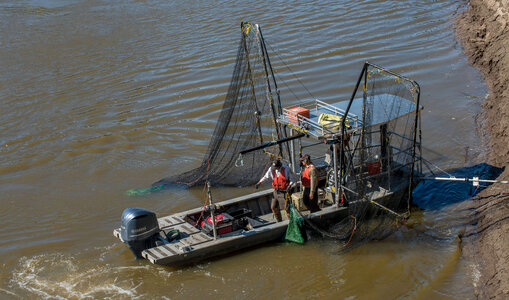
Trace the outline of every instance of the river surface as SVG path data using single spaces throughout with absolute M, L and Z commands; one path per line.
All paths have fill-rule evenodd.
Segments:
M 331 103 L 348 97 L 365 60 L 393 70 L 417 81 L 421 85 L 422 121 L 425 156 L 443 170 L 475 164 L 482 152 L 475 120 L 487 91 L 478 73 L 468 64 L 453 33 L 453 19 L 465 5 L 463 0 L 358 1 L 204 1 L 8 0 L 0 2 L 0 251 L 0 299 L 37 298 L 62 299 L 97 298 L 188 299 L 293 299 L 316 298 L 339 299 L 471 299 L 477 274 L 474 265 L 462 258 L 458 236 L 466 210 L 462 207 L 468 200 L 450 204 L 441 190 L 425 189 L 420 196 L 441 204 L 437 209 L 414 210 L 409 223 L 384 240 L 371 242 L 342 254 L 338 242 L 314 238 L 304 245 L 276 243 L 188 267 L 169 268 L 134 260 L 128 248 L 113 237 L 112 230 L 120 226 L 120 216 L 125 207 L 140 206 L 162 215 L 201 206 L 205 196 L 201 187 L 163 192 L 144 197 L 128 197 L 123 191 L 146 187 L 164 177 L 199 166 L 203 158 L 230 81 L 240 35 L 241 20 L 260 23 L 281 89 L 283 106 L 317 98 Z M 225 199 L 251 192 L 253 188 L 214 188 L 215 199 Z

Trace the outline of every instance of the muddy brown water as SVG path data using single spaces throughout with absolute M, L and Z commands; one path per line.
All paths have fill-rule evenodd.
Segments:
M 0 2 L 0 229 L 0 298 L 154 298 L 158 299 L 321 298 L 371 299 L 376 298 L 472 298 L 477 274 L 474 265 L 460 257 L 460 243 L 456 237 L 463 217 L 462 202 L 433 210 L 415 211 L 409 223 L 384 240 L 372 242 L 341 255 L 335 241 L 313 239 L 304 245 L 277 243 L 183 268 L 162 267 L 134 260 L 129 250 L 112 236 L 112 229 L 119 227 L 121 211 L 130 206 L 144 207 L 162 215 L 202 205 L 204 197 L 203 189 L 174 190 L 136 199 L 122 194 L 126 189 L 146 187 L 162 177 L 200 165 L 228 87 L 240 35 L 240 21 L 247 20 L 261 24 L 281 89 L 283 106 L 315 98 L 328 102 L 348 97 L 365 59 L 416 80 L 422 88 L 423 136 L 427 158 L 444 170 L 477 162 L 482 151 L 474 120 L 486 91 L 479 74 L 469 66 L 452 31 L 453 20 L 465 1 L 301 1 L 242 2 L 236 1 L 136 1 L 24 0 Z M 251 188 L 214 188 L 215 199 L 224 199 L 251 192 Z

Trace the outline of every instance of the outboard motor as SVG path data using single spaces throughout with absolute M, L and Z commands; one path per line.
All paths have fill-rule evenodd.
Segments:
M 145 209 L 135 207 L 131 207 L 124 210 L 121 221 L 121 240 L 126 243 L 137 259 L 142 257 L 141 252 L 146 249 L 151 248 L 156 246 L 156 240 L 158 239 L 160 230 L 155 213 L 152 212 Z

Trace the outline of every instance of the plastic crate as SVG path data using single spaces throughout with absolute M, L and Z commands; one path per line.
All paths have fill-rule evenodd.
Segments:
M 294 107 L 296 108 L 292 108 L 288 109 L 289 113 L 288 114 L 288 121 L 293 124 L 297 125 L 299 124 L 299 120 L 303 118 L 300 117 L 304 117 L 309 119 L 310 115 L 310 110 L 302 107 Z

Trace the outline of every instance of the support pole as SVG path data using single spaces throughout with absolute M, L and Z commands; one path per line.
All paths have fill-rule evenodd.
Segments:
M 207 193 L 209 200 L 209 208 L 211 216 L 212 221 L 213 233 L 213 237 L 215 241 L 217 238 L 217 234 L 215 218 L 215 213 L 214 215 L 215 209 L 215 205 L 213 205 L 213 203 L 210 188 L 210 184 L 211 183 L 207 182 Z
M 334 197 L 334 202 L 339 208 L 340 204 L 339 198 L 340 190 L 341 188 L 341 193 L 342 193 L 342 189 L 340 186 L 340 184 L 338 182 L 338 172 L 337 159 L 338 157 L 336 144 L 332 144 L 333 150 L 334 174 L 334 186 L 335 190 Z
M 475 185 L 481 183 L 498 183 L 509 184 L 509 181 L 494 180 L 480 179 L 477 177 L 471 178 L 466 178 L 446 177 L 422 177 L 419 179 L 426 180 L 449 181 L 466 182 L 471 182 Z
M 263 136 L 261 128 L 260 120 L 259 111 L 258 105 L 256 99 L 256 95 L 254 83 L 253 76 L 249 59 L 249 54 L 244 35 L 245 35 L 244 28 L 244 22 L 242 22 L 241 25 L 241 29 L 243 36 L 242 41 L 246 63 L 248 70 L 250 86 L 251 86 L 251 91 L 255 108 L 256 122 L 257 128 L 258 130 L 260 143 L 263 143 Z
M 257 146 L 247 149 L 240 151 L 239 153 L 243 155 L 250 152 L 268 147 L 275 145 L 279 145 L 279 144 L 287 142 L 304 137 L 306 135 L 303 133 L 296 134 L 298 135 L 288 137 L 275 141 L 271 141 L 258 146 Z
M 294 140 L 291 140 L 290 145 L 290 154 L 289 152 L 290 157 L 291 169 L 294 174 L 296 173 L 296 166 L 295 151 L 295 147 Z M 290 136 L 293 136 L 293 130 L 294 129 L 290 128 Z

